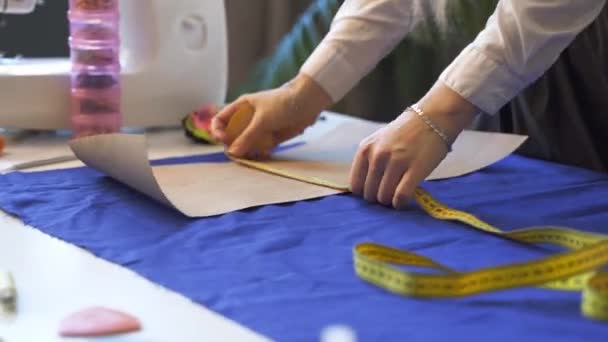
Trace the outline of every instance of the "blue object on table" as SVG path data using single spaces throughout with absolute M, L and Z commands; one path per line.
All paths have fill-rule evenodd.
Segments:
M 124 187 L 87 167 L 29 174 L 15 173 L 0 177 L 0 206 L 41 231 L 84 248 L 103 258 L 131 269 L 152 281 L 178 292 L 248 327 L 279 341 L 315 341 L 324 327 L 331 324 L 344 324 L 352 326 L 362 341 L 486 341 L 607 341 L 608 324 L 589 320 L 580 316 L 580 294 L 532 288 L 517 289 L 454 300 L 436 300 L 405 298 L 385 292 L 360 280 L 353 272 L 352 249 L 357 243 L 371 241 L 407 249 L 428 256 L 458 270 L 472 270 L 482 267 L 529 260 L 546 255 L 546 251 L 513 243 L 468 228 L 460 224 L 432 219 L 416 207 L 400 212 L 367 203 L 347 194 L 281 205 L 271 205 L 204 219 L 190 219 Z M 575 168 L 511 156 L 500 162 L 475 174 L 448 180 L 424 183 L 424 187 L 448 205 L 474 213 L 487 221 L 507 230 L 535 225 L 559 225 L 608 234 L 608 176 Z M 225 160 L 222 154 L 202 157 L 167 160 L 163 163 Z

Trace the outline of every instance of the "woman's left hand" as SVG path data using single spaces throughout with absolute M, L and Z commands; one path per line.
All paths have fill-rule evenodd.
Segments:
M 384 205 L 400 209 L 406 206 L 416 187 L 433 171 L 446 155 L 448 151 L 446 144 L 436 133 L 411 111 L 406 111 L 395 120 L 363 140 L 355 157 L 350 176 L 351 191 L 356 195 L 362 196 L 368 201 L 373 203 L 378 202 Z
M 362 141 L 353 163 L 350 175 L 351 191 L 356 195 L 363 196 L 368 202 L 376 202 L 399 209 L 405 208 L 419 184 L 425 180 L 444 158 L 449 150 L 446 142 L 413 111 L 407 110 L 395 120 Z M 420 102 L 425 114 L 444 132 L 450 145 L 456 138 L 472 121 L 477 112 L 477 108 L 442 83 L 438 81 Z

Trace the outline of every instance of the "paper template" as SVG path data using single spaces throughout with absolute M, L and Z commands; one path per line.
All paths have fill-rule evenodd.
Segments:
M 264 162 L 264 166 L 276 169 L 302 177 L 312 177 L 319 178 L 338 185 L 343 188 L 348 188 L 348 178 L 350 171 L 350 166 L 355 155 L 360 141 L 383 126 L 366 122 L 347 122 L 324 136 L 309 143 L 305 146 L 277 153 L 271 161 Z M 519 135 L 473 131 L 464 131 L 453 144 L 453 150 L 425 180 L 438 180 L 461 176 L 485 168 L 514 152 L 528 137 Z
M 72 142 L 71 147 L 77 157 L 89 166 L 142 193 L 191 217 L 205 217 L 263 205 L 283 203 L 316 198 L 339 193 L 343 191 L 284 177 L 233 162 L 221 163 L 201 163 L 181 165 L 151 166 L 148 160 L 148 150 L 146 137 L 142 135 L 112 134 L 83 138 Z M 264 167 L 274 168 L 300 177 L 320 179 L 347 187 L 351 162 L 361 140 L 383 126 L 384 124 L 356 120 L 342 123 L 328 133 L 303 145 L 277 153 L 273 156 L 273 160 L 263 163 Z M 507 156 L 525 141 L 526 137 L 507 134 L 464 131 L 453 145 L 453 150 L 427 179 L 434 180 L 459 176 L 479 170 Z
M 147 141 L 144 135 L 110 134 L 79 139 L 70 143 L 75 155 L 87 165 L 140 192 L 191 217 L 206 217 L 261 205 L 290 202 L 335 194 L 339 191 L 320 186 L 313 185 L 247 168 L 232 162 L 218 163 L 204 163 L 157 166 L 153 167 L 149 164 L 147 152 Z
M 456 140 L 452 147 L 453 151 L 447 155 L 445 159 L 438 166 L 427 178 L 427 180 L 436 180 L 462 176 L 479 170 L 493 164 L 514 152 L 527 138 L 526 136 L 476 131 L 464 131 Z

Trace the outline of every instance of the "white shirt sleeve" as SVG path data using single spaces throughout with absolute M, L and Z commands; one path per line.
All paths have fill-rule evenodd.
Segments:
M 494 114 L 527 86 L 538 78 L 555 63 L 559 56 L 582 30 L 583 31 L 600 14 L 606 0 L 501 0 L 484 29 L 472 43 L 468 45 L 440 76 L 441 81 L 484 112 L 490 114 Z
M 552 66 L 561 53 L 581 31 L 585 29 L 601 12 L 607 0 L 500 0 L 495 11 L 489 19 L 484 29 L 441 74 L 440 80 L 484 112 L 493 114 Z M 338 101 L 352 88 L 414 28 L 419 14 L 415 0 L 345 0 L 332 23 L 330 31 L 301 68 L 302 72 L 312 77 L 327 91 L 334 101 Z
M 304 64 L 300 71 L 314 79 L 330 96 L 336 103 L 349 91 L 385 57 L 412 29 L 416 13 L 415 0 L 345 0 L 338 11 L 331 24 L 331 29 Z

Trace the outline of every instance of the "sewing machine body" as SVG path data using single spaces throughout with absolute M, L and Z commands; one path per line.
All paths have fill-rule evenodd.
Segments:
M 182 116 L 204 104 L 220 104 L 224 101 L 227 85 L 227 38 L 224 2 L 217 0 L 120 0 L 121 20 L 122 109 L 124 127 L 158 127 L 179 125 Z M 3 59 L 0 63 L 0 127 L 7 128 L 52 130 L 70 128 L 70 60 L 66 59 Z

